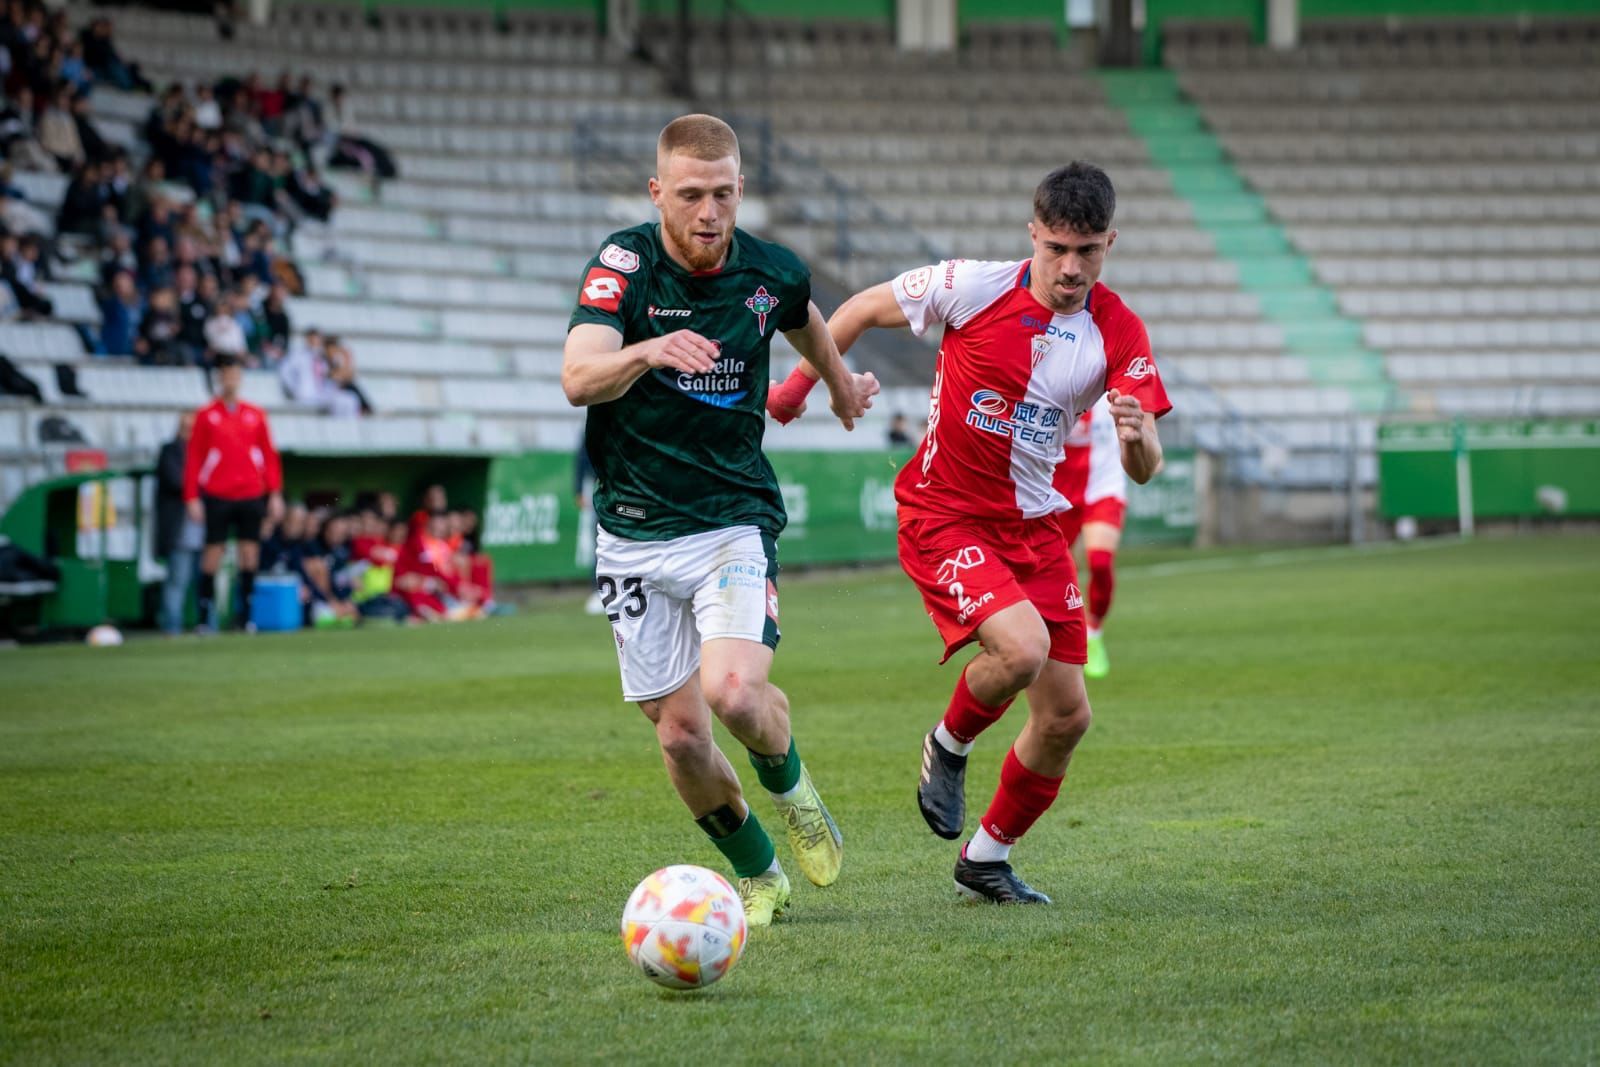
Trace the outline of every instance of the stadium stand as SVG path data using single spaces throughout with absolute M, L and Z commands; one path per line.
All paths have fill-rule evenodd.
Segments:
M 1172 108 L 1193 110 L 1215 163 L 1263 213 L 1243 220 L 1310 266 L 1291 291 L 1263 287 L 1220 237 L 1216 204 L 1194 195 L 1118 85 L 1036 31 L 974 28 L 955 59 L 897 55 L 886 27 L 779 20 L 731 27 L 730 68 L 698 71 L 696 101 L 729 113 L 744 133 L 752 196 L 742 221 L 791 244 L 841 288 L 859 287 L 940 255 L 1020 257 L 1030 191 L 1045 169 L 1078 155 L 1106 165 L 1119 185 L 1121 239 L 1107 278 L 1146 319 L 1191 438 L 1205 444 L 1204 422 L 1262 422 L 1251 446 L 1291 449 L 1353 434 L 1368 443 L 1381 410 L 1475 414 L 1600 411 L 1599 137 L 1594 23 L 1308 24 L 1300 49 L 1272 52 L 1226 24 L 1167 25 Z M 292 242 L 308 294 L 290 302 L 292 323 L 344 336 L 378 414 L 341 426 L 286 400 L 266 373 L 252 373 L 246 392 L 273 412 L 285 448 L 568 448 L 581 420 L 559 394 L 560 347 L 574 277 L 603 234 L 648 216 L 640 188 L 655 130 L 686 103 L 664 92 L 660 69 L 606 52 L 588 18 L 553 12 L 511 13 L 503 33 L 483 13 L 394 10 L 375 28 L 353 9 L 287 4 L 268 28 L 243 25 L 224 43 L 209 19 L 129 8 L 117 11 L 117 38 L 156 83 L 287 72 L 349 87 L 347 126 L 393 150 L 400 177 L 377 184 L 354 172 L 329 175 L 341 202 L 331 224 L 301 223 Z M 165 391 L 92 364 L 69 324 L 7 323 L 3 349 L 38 378 L 55 362 L 78 366 L 85 399 L 60 400 L 93 442 L 152 449 L 199 381 Z M 95 121 L 109 140 L 137 148 L 150 97 L 108 89 L 95 93 Z M 50 289 L 61 321 L 93 325 L 98 310 L 82 280 Z M 773 435 L 778 446 L 849 447 L 820 420 Z M 906 373 L 891 381 L 880 411 L 922 409 L 924 384 Z M 31 201 L 60 203 L 63 177 L 17 174 Z M 29 441 L 40 413 L 5 411 L 0 443 Z M 1279 478 L 1327 485 L 1326 463 L 1274 465 Z M 1482 198 L 1493 195 L 1503 226 L 1486 257 Z M 1036 70 L 1052 69 L 1051 96 L 1042 98 Z M 1342 344 L 1353 353 L 1344 361 L 1319 358 Z

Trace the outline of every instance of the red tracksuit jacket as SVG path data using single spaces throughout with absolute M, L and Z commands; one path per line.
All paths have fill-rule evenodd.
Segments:
M 240 401 L 231 410 L 219 399 L 199 410 L 187 449 L 184 488 L 184 500 L 198 499 L 201 494 L 231 500 L 253 499 L 282 489 L 281 459 L 272 442 L 265 415 L 259 407 Z

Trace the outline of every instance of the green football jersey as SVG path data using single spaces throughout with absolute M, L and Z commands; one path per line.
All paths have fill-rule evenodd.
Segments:
M 689 272 L 663 250 L 657 222 L 614 233 L 587 266 L 569 328 L 582 323 L 603 323 L 619 330 L 625 346 L 687 328 L 716 343 L 722 356 L 710 372 L 693 376 L 668 367 L 649 370 L 618 399 L 589 407 L 585 446 L 597 477 L 595 509 L 599 525 L 616 536 L 637 540 L 663 540 L 738 525 L 753 525 L 776 538 L 787 519 L 775 473 L 762 451 L 772 336 L 806 325 L 810 295 L 809 271 L 791 251 L 736 229 L 725 264 L 718 272 Z

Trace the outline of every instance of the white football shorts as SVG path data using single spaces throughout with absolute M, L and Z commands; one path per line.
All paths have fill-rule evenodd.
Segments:
M 599 530 L 597 538 L 595 582 L 614 632 L 625 701 L 636 702 L 659 698 L 678 690 L 699 667 L 701 643 L 718 638 L 747 639 L 776 648 L 779 641 L 776 542 L 753 526 L 738 526 L 661 541 L 634 541 Z

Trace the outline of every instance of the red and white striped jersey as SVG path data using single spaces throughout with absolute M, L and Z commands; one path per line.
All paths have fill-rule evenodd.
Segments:
M 1079 507 L 1107 498 L 1126 500 L 1126 476 L 1121 463 L 1121 452 L 1108 398 L 1102 397 L 1075 422 L 1065 441 L 1065 455 L 1055 474 L 1054 485 L 1072 507 Z
M 1111 289 L 1096 283 L 1082 312 L 1060 315 L 1036 300 L 1029 290 L 1031 260 L 1003 262 L 949 260 L 903 273 L 891 282 L 894 295 L 914 332 L 920 335 L 936 323 L 945 325 L 930 402 L 928 431 L 918 451 L 896 479 L 896 496 L 903 518 L 933 515 L 1004 520 L 1032 519 L 1067 509 L 1067 502 L 1051 483 L 1070 427 L 1111 387 L 1137 397 L 1145 410 L 1159 417 L 1172 410 L 1152 357 L 1144 325 Z

